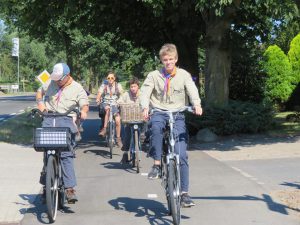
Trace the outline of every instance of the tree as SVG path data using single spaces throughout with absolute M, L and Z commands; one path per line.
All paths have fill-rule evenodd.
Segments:
M 124 38 L 133 41 L 134 45 L 147 48 L 150 52 L 155 54 L 164 42 L 173 42 L 178 46 L 179 54 L 179 65 L 195 75 L 199 75 L 198 57 L 197 52 L 201 35 L 204 35 L 204 47 L 206 51 L 205 83 L 206 101 L 208 105 L 227 105 L 229 93 L 228 82 L 230 76 L 232 59 L 232 47 L 235 43 L 232 37 L 234 32 L 240 32 L 241 29 L 248 30 L 248 34 L 252 36 L 259 36 L 262 41 L 267 38 L 272 24 L 272 19 L 284 19 L 292 17 L 297 10 L 294 0 L 251 0 L 247 1 L 233 0 L 199 0 L 195 1 L 189 0 L 131 0 L 127 1 L 109 0 L 98 1 L 94 0 L 84 1 L 44 1 L 40 0 L 38 4 L 31 4 L 25 0 L 21 1 L 1 1 L 8 15 L 14 15 L 16 23 L 34 35 L 45 35 L 54 39 L 59 38 L 65 46 L 69 57 L 73 56 L 71 47 L 72 39 L 72 32 L 76 27 L 84 34 L 90 34 L 96 37 L 102 35 L 106 32 L 119 32 Z M 44 17 L 37 17 L 36 12 L 40 13 Z
M 292 67 L 287 57 L 284 53 L 278 46 L 274 45 L 268 47 L 264 54 L 264 59 L 262 63 L 264 70 L 267 74 L 265 91 L 265 95 L 267 99 L 276 104 L 281 104 L 288 100 L 295 87 L 295 80 L 293 76 Z
M 292 67 L 293 73 L 295 77 L 295 80 L 296 84 L 300 82 L 300 32 L 296 37 L 295 36 L 291 42 L 290 47 L 289 53 L 288 51 L 288 56 Z

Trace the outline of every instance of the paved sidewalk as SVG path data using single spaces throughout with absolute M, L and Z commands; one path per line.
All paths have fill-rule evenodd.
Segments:
M 14 145 L 0 142 L 0 178 L 1 182 L 0 187 L 0 224 L 19 224 L 27 209 L 40 191 L 41 185 L 38 183 L 40 171 L 42 167 L 42 153 L 35 152 L 33 148 L 19 145 Z

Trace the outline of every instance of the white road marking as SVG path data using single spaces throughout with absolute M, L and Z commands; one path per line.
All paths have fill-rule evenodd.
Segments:
M 141 176 L 148 176 L 148 173 L 141 173 Z
M 16 113 L 12 113 L 12 114 L 9 115 L 12 116 L 16 115 Z

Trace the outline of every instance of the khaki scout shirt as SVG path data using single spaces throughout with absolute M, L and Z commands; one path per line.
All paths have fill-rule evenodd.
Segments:
M 126 92 L 119 98 L 120 99 L 116 102 L 123 104 L 121 103 L 130 104 L 139 104 L 140 102 L 140 94 L 138 90 L 137 96 L 135 99 L 131 94 L 130 90 Z
M 77 108 L 81 108 L 85 105 L 89 105 L 88 97 L 86 92 L 80 84 L 73 80 L 71 84 L 67 86 L 60 91 L 60 87 L 53 81 L 50 83 L 46 90 L 42 90 L 45 92 L 45 97 L 44 99 L 46 107 L 49 111 L 52 111 L 60 113 L 64 113 L 71 109 Z
M 123 89 L 121 84 L 119 83 L 114 83 L 118 85 L 117 87 L 118 87 L 119 95 L 117 95 L 118 93 L 116 93 L 116 87 L 114 86 L 110 87 L 107 83 L 107 85 L 103 84 L 99 87 L 98 92 L 100 92 L 101 93 L 102 101 L 109 100 L 117 100 L 122 93 L 123 93 Z M 106 94 L 105 91 L 105 87 L 106 89 Z
M 176 110 L 188 105 L 189 105 L 189 101 L 193 106 L 200 106 L 201 102 L 197 88 L 193 81 L 191 76 L 188 72 L 183 69 L 177 68 L 176 74 L 170 81 L 170 96 L 166 93 L 164 93 L 164 87 L 166 79 L 160 71 L 156 70 L 149 73 L 141 88 L 141 105 L 143 109 L 151 107 L 166 110 Z

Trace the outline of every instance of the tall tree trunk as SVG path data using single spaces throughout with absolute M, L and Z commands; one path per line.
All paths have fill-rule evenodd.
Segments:
M 178 62 L 178 66 L 186 70 L 195 78 L 195 82 L 198 88 L 199 86 L 199 76 L 198 55 L 198 38 L 196 37 L 191 37 L 187 38 L 186 36 L 182 36 L 180 37 L 176 37 L 175 42 L 176 45 L 178 49 L 178 53 L 179 57 Z
M 223 17 L 217 17 L 211 13 L 208 20 L 206 20 L 206 54 L 205 77 L 205 94 L 206 104 L 209 106 L 225 106 L 228 102 L 229 93 L 228 82 L 230 73 L 231 65 L 231 51 L 229 43 L 229 37 L 230 25 L 229 20 Z

